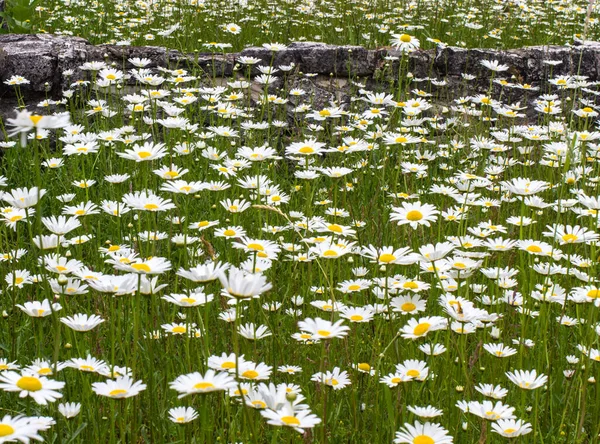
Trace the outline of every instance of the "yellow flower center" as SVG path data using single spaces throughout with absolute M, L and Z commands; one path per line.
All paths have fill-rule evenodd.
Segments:
M 256 401 L 252 401 L 252 405 L 256 408 L 263 409 L 267 407 L 267 405 L 264 401 L 258 400 L 254 400 Z
M 0 424 L 0 437 L 5 437 L 11 435 L 15 432 L 15 429 L 11 426 L 7 424 Z
M 410 290 L 418 289 L 418 285 L 416 282 L 410 281 L 408 281 L 404 283 L 403 286 L 405 289 L 412 289 Z
M 318 330 L 317 332 L 320 336 L 327 337 L 331 335 L 331 333 L 330 331 L 322 330 Z
M 43 116 L 39 115 L 31 115 L 29 118 L 34 125 L 35 126 L 42 120 Z
M 385 253 L 379 256 L 379 262 L 388 263 L 392 262 L 396 260 L 396 257 L 392 254 Z
M 337 257 L 338 255 L 338 253 L 336 251 L 332 250 L 326 250 L 323 254 L 323 256 L 328 257 Z
M 19 379 L 16 384 L 18 388 L 26 391 L 33 392 L 41 390 L 43 388 L 41 383 L 39 379 L 35 377 L 28 376 L 24 376 Z
M 395 140 L 396 143 L 405 143 L 409 140 L 405 137 L 401 136 L 399 138 L 398 136 Z
M 147 151 L 141 151 L 137 153 L 139 157 L 143 159 L 147 158 L 151 156 L 151 153 Z
M 516 432 L 516 429 L 510 428 L 504 430 L 504 433 L 508 434 L 512 434 L 512 433 Z
M 137 271 L 147 272 L 147 273 L 151 271 L 151 269 L 147 264 L 143 263 L 141 263 L 131 264 L 132 268 L 133 268 Z
M 197 301 L 195 299 L 189 298 L 182 298 L 181 301 L 188 304 L 193 304 Z
M 116 389 L 109 392 L 109 396 L 114 397 L 119 397 L 127 393 L 127 390 L 123 389 Z
M 326 117 L 331 116 L 331 112 L 329 110 L 325 109 L 324 109 L 320 111 L 319 110 L 319 115 L 323 117 Z
M 184 326 L 177 326 L 172 329 L 173 334 L 174 333 L 185 333 L 186 329 Z
M 147 210 L 152 211 L 156 210 L 160 207 L 159 206 L 155 204 L 149 203 L 150 204 L 145 204 L 143 208 Z
M 400 37 L 400 41 L 404 43 L 408 43 L 411 42 L 412 39 L 410 35 L 406 34 L 402 34 Z
M 235 362 L 229 361 L 228 361 L 221 364 L 221 368 L 226 369 L 234 369 L 236 366 Z
M 426 323 L 421 323 L 416 326 L 413 331 L 414 335 L 419 336 L 420 336 L 428 332 L 428 331 L 431 326 L 431 324 L 424 322 Z
M 592 298 L 599 298 L 600 296 L 600 290 L 598 289 L 592 289 L 587 292 L 587 297 Z
M 215 388 L 215 386 L 213 383 L 209 382 L 200 382 L 196 384 L 192 387 L 196 390 L 206 390 L 211 388 Z
M 416 309 L 416 305 L 414 303 L 410 302 L 406 302 L 401 305 L 401 310 L 407 312 L 411 312 L 415 310 Z
M 367 363 L 359 363 L 357 367 L 359 370 L 367 372 L 371 370 L 371 366 Z
M 435 444 L 435 441 L 430 436 L 426 435 L 417 435 L 413 440 L 413 444 Z
M 242 376 L 249 379 L 254 379 L 258 377 L 259 375 L 259 373 L 254 370 L 246 370 L 246 371 L 242 373 Z
M 353 284 L 348 287 L 349 292 L 350 291 L 357 291 L 361 289 L 360 285 L 354 284 Z
M 500 418 L 500 415 L 492 411 L 488 411 L 484 413 L 486 414 L 487 419 L 493 420 L 496 420 Z
M 350 318 L 351 321 L 356 321 L 354 322 L 362 321 L 364 319 L 363 316 L 359 315 L 352 315 Z
M 249 243 L 251 244 L 247 244 L 247 248 L 251 250 L 258 251 L 264 251 L 264 247 L 261 245 L 257 243 Z
M 281 420 L 285 425 L 292 426 L 298 426 L 301 424 L 300 423 L 299 419 L 294 416 L 283 416 L 282 418 L 281 416 Z
M 391 379 L 391 381 L 393 384 L 397 384 L 401 382 L 402 381 L 400 377 L 395 377 Z
M 420 211 L 416 210 L 412 210 L 408 212 L 406 216 L 407 220 L 412 221 L 418 221 L 422 219 L 423 218 L 423 214 Z
M 531 245 L 527 247 L 526 250 L 532 253 L 541 253 L 542 251 L 541 247 L 540 247 L 536 245 Z
M 578 238 L 579 237 L 573 234 L 567 234 L 562 236 L 563 241 L 570 243 L 571 243 L 577 240 Z
M 22 283 L 23 283 L 24 279 L 25 278 L 20 277 L 16 277 L 15 280 L 15 284 L 18 285 Z
M 421 374 L 420 373 L 419 371 L 415 369 L 412 369 L 407 371 L 407 375 L 413 377 L 417 377 Z
M 343 231 L 342 227 L 336 224 L 332 224 L 328 226 L 328 228 L 329 230 L 334 232 L 337 233 L 342 233 Z

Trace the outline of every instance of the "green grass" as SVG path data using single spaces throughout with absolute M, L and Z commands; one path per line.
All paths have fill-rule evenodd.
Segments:
M 473 97 L 440 115 L 437 107 L 408 119 L 415 88 L 432 91 L 431 79 L 418 84 L 407 78 L 404 58 L 399 78 L 385 104 L 369 104 L 360 99 L 344 105 L 342 115 L 318 120 L 299 110 L 289 119 L 287 105 L 246 96 L 232 102 L 238 109 L 233 117 L 219 112 L 234 88 L 228 87 L 211 106 L 199 79 L 184 83 L 185 90 L 166 80 L 160 87 L 172 93 L 161 101 L 179 106 L 193 127 L 168 128 L 154 120 L 167 117 L 158 100 L 146 100 L 143 112 L 127 109 L 128 100 L 92 84 L 111 73 L 90 73 L 91 86 L 74 87 L 64 105 L 53 105 L 42 114 L 68 109 L 73 126 L 41 132 L 22 147 L 18 135 L 7 137 L 0 167 L 2 191 L 39 186 L 48 192 L 22 217 L 5 202 L 0 233 L 0 276 L 1 300 L 0 357 L 24 369 L 36 359 L 46 360 L 51 367 L 90 355 L 111 365 L 132 368 L 133 379 L 148 386 L 136 396 L 119 400 L 97 395 L 91 386 L 108 378 L 67 366 L 48 377 L 65 383 L 61 399 L 43 406 L 14 392 L 0 391 L 1 415 L 51 416 L 57 423 L 41 433 L 48 442 L 265 442 L 391 442 L 403 425 L 419 419 L 407 406 L 434 406 L 444 414 L 428 421 L 441 424 L 458 443 L 507 441 L 492 430 L 492 422 L 458 409 L 457 402 L 488 399 L 474 389 L 479 384 L 500 385 L 509 391 L 501 402 L 514 408 L 514 416 L 530 424 L 532 432 L 514 440 L 523 443 L 592 443 L 599 438 L 597 364 L 577 348 L 598 349 L 597 214 L 583 196 L 598 196 L 599 171 L 597 149 L 595 85 L 544 86 L 542 93 L 557 94 L 538 107 L 536 122 L 503 115 L 501 88 L 492 82 L 485 101 Z M 334 11 L 330 21 L 292 12 L 289 4 L 235 9 L 229 3 L 200 10 L 178 4 L 155 4 L 146 24 L 130 29 L 112 20 L 121 9 L 129 20 L 140 15 L 140 6 L 110 3 L 87 6 L 73 2 L 69 7 L 49 4 L 37 24 L 48 31 L 72 29 L 97 43 L 129 38 L 137 45 L 149 29 L 164 29 L 181 16 L 182 28 L 172 37 L 150 42 L 186 50 L 201 49 L 194 42 L 215 40 L 233 44 L 232 50 L 272 41 L 312 40 L 318 32 L 324 42 L 387 45 L 390 37 L 375 30 L 386 19 L 414 24 L 413 17 L 429 17 L 422 30 L 408 31 L 421 39 L 453 32 L 446 43 L 484 46 L 559 43 L 582 31 L 585 12 L 549 12 L 556 4 L 529 3 L 542 12 L 536 23 L 523 21 L 519 7 L 507 6 L 502 40 L 483 39 L 453 23 L 474 4 L 439 4 L 453 13 L 425 14 L 436 6 L 423 1 L 410 11 L 406 4 L 326 4 L 316 8 Z M 182 375 L 207 371 L 209 357 L 232 353 L 273 368 L 266 384 L 297 384 L 310 411 L 322 420 L 302 435 L 287 427 L 273 427 L 254 409 L 222 391 L 179 397 L 169 384 Z M 51 234 L 40 218 L 63 214 L 67 205 L 121 201 L 126 194 L 145 189 L 172 201 L 173 208 L 161 212 L 133 210 L 116 217 L 109 212 L 77 216 L 81 225 L 64 238 L 90 237 L 42 251 L 31 243 L 39 234 Z M 196 284 L 176 272 L 215 260 L 235 266 L 261 266 L 270 288 L 255 299 L 239 301 L 244 316 L 230 323 L 221 319 L 229 307 L 219 280 Z M 154 277 L 167 286 L 148 296 L 136 274 L 127 295 L 117 296 L 91 288 L 89 270 L 113 277 L 129 274 L 106 262 L 111 256 L 99 249 L 129 245 L 135 263 L 151 257 L 166 258 L 172 267 Z M 398 265 L 370 260 L 365 248 L 408 247 L 412 253 L 445 240 L 456 244 L 434 273 L 427 262 Z M 304 344 L 292 338 L 302 320 L 319 317 L 349 326 L 346 336 Z M 233 245 L 236 240 L 216 236 L 216 230 L 241 226 L 252 243 L 272 241 L 282 249 L 269 264 Z M 163 191 L 166 181 L 152 171 L 164 166 L 190 170 L 180 179 L 206 185 L 221 181 L 229 186 L 217 192 L 202 188 L 190 194 Z M 410 319 L 437 315 L 453 324 L 455 318 L 471 316 L 475 323 L 454 324 L 414 340 L 401 336 Z M 379 381 L 408 359 L 423 361 L 429 372 L 424 381 L 409 380 L 392 389 Z M 404 204 L 432 204 L 437 211 L 430 225 L 399 224 L 392 218 Z M 88 269 L 77 281 L 57 281 L 60 269 L 44 266 L 50 254 L 80 261 Z M 165 157 L 137 162 L 118 155 L 145 141 L 164 144 Z M 542 387 L 526 391 L 509 380 L 505 372 L 530 369 L 549 378 Z M 544 182 L 540 192 L 531 192 L 550 205 L 525 199 L 505 184 L 521 177 Z M 341 310 L 325 311 L 317 306 L 338 304 L 377 310 L 371 321 L 362 323 L 343 318 Z M 105 321 L 89 332 L 75 332 L 59 319 L 81 313 L 98 315 Z M 62 309 L 40 318 L 29 316 L 14 305 L 46 299 L 60 302 Z M 182 308 L 161 298 L 173 294 L 193 295 L 194 289 L 215 297 L 200 307 Z M 335 370 L 347 371 L 351 384 L 338 390 L 311 380 L 315 373 Z M 294 161 L 289 149 L 313 139 L 333 151 Z M 392 312 L 400 296 L 419 296 L 427 308 L 419 314 Z M 252 342 L 235 333 L 240 324 L 265 325 L 273 335 Z M 168 410 L 180 406 L 195 407 L 200 418 L 183 425 L 169 421 Z M 242 147 L 258 148 L 264 145 L 273 148 L 279 158 L 242 161 Z M 287 82 L 276 95 L 317 112 L 309 90 L 304 97 L 291 96 Z M 330 249 L 315 251 L 327 235 L 336 243 L 352 242 L 352 248 L 333 259 Z M 533 32 L 555 18 L 574 22 L 556 35 Z M 489 29 L 499 26 L 487 3 L 481 3 L 475 18 Z M 81 414 L 68 420 L 57 411 L 59 402 L 81 402 Z M 442 91 L 421 101 L 434 104 L 460 98 L 464 91 Z M 514 283 L 487 277 L 481 270 L 497 268 L 512 270 Z M 232 21 L 244 28 L 238 37 L 219 33 L 214 25 Z M 98 145 L 98 153 L 68 155 L 70 143 L 80 153 L 84 136 Z M 241 213 L 228 212 L 221 202 L 243 198 L 252 205 Z M 499 358 L 485 350 L 486 343 L 514 347 L 514 355 Z M 524 243 L 504 250 L 486 248 L 485 241 L 500 238 Z M 339 289 L 364 274 L 369 288 L 347 294 Z M 444 345 L 446 352 L 430 357 L 418 348 L 426 343 Z M 25 270 L 36 276 L 36 283 L 9 285 Z M 199 335 L 172 334 L 161 326 L 173 323 Z M 348 167 L 348 175 L 330 178 L 322 168 Z M 362 122 L 366 110 L 373 107 L 388 114 Z M 584 230 L 551 235 L 556 224 Z M 90 285 L 85 294 L 68 294 L 77 282 Z M 295 245 L 308 261 L 291 260 L 290 245 Z M 354 16 L 358 25 L 333 34 L 336 23 L 351 23 Z M 508 303 L 512 290 L 522 295 L 522 308 Z M 283 364 L 302 367 L 296 375 L 277 371 Z M 135 94 L 150 93 L 154 88 L 135 81 Z M 238 132 L 240 137 L 217 135 L 219 125 Z M 217 220 L 217 225 L 198 231 L 192 223 Z M 122 183 L 108 183 L 106 175 L 129 174 Z M 270 34 L 257 26 L 274 13 Z M 528 217 L 535 223 L 519 228 L 510 220 Z M 247 179 L 261 184 L 261 194 L 240 183 Z M 143 239 L 142 232 L 165 233 L 162 240 Z M 371 365 L 373 376 L 354 369 L 359 362 Z M 312 180 L 297 177 L 305 169 L 320 173 Z M 51 158 L 62 158 L 61 168 L 42 166 Z M 170 241 L 177 235 L 194 242 L 186 247 Z M 369 23 L 361 8 L 383 16 Z M 86 189 L 72 185 L 84 179 L 98 182 Z M 199 99 L 185 106 L 173 100 L 184 96 Z M 265 122 L 265 129 L 249 129 L 248 122 Z M 56 199 L 68 193 L 76 195 L 68 204 Z M 4 135 L 15 125 L 0 120 Z M 528 22 L 530 34 L 513 31 Z M 414 207 L 406 220 L 420 221 Z M 542 240 L 541 252 L 526 246 Z M 18 249 L 27 250 L 21 258 L 10 260 Z M 557 267 L 546 277 L 541 266 Z M 303 28 L 289 23 L 303 20 L 310 24 Z M 169 80 L 175 73 L 155 72 Z M 238 384 L 249 382 L 234 372 Z M 579 319 L 572 327 L 559 323 Z M 207 154 L 223 153 L 219 161 Z M 78 17 L 66 26 L 66 16 Z M 370 44 L 360 35 L 369 32 Z
M 196 1 L 110 2 L 74 0 L 65 6 L 63 2 L 51 1 L 39 6 L 34 28 L 40 32 L 64 33 L 84 37 L 95 43 L 120 43 L 165 46 L 187 52 L 210 52 L 210 42 L 229 44 L 234 52 L 249 46 L 272 42 L 319 41 L 327 43 L 360 45 L 372 48 L 390 45 L 391 34 L 407 31 L 420 39 L 423 47 L 432 49 L 437 43 L 455 46 L 492 48 L 515 48 L 529 45 L 568 44 L 584 33 L 588 1 L 561 2 L 553 1 L 502 2 L 487 0 L 457 2 L 444 0 L 411 1 L 301 2 L 269 2 L 262 0 L 254 2 L 202 2 Z M 598 39 L 598 14 L 594 7 L 586 39 Z M 230 24 L 239 25 L 239 33 L 234 34 L 224 29 Z

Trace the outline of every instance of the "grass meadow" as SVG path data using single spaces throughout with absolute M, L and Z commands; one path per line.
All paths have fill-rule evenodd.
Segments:
M 260 75 L 250 76 L 257 59 L 241 58 L 232 76 L 223 80 L 192 69 L 148 68 L 149 60 L 131 58 L 128 69 L 99 60 L 82 64 L 87 79 L 75 82 L 57 98 L 28 104 L 26 77 L 2 79 L 17 95 L 20 106 L 0 126 L 0 442 L 40 440 L 56 443 L 411 443 L 599 443 L 600 286 L 598 282 L 600 183 L 599 82 L 579 75 L 555 76 L 557 60 L 545 60 L 547 85 L 523 85 L 509 75 L 507 66 L 492 60 L 482 62 L 486 91 L 480 94 L 446 89 L 444 79 L 413 77 L 402 54 L 399 81 L 368 90 L 359 78 L 350 78 L 351 102 L 316 105 L 312 92 L 287 82 L 275 92 L 269 88 L 276 77 L 298 75 L 294 66 L 259 66 Z M 161 45 L 187 52 L 233 52 L 255 44 L 276 52 L 295 40 L 396 48 L 404 53 L 443 46 L 502 48 L 592 41 L 598 33 L 596 5 L 581 1 L 256 1 L 50 1 L 36 6 L 31 31 L 83 36 L 93 43 Z M 508 102 L 507 90 L 528 90 L 521 103 Z M 431 92 L 434 87 L 447 99 L 442 107 Z M 464 72 L 465 86 L 475 74 Z M 113 94 L 126 83 L 127 93 Z

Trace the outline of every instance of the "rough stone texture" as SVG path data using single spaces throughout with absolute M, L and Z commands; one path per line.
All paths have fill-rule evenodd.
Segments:
M 31 84 L 20 87 L 27 103 L 35 104 L 49 95 L 55 97 L 72 82 L 86 76 L 77 68 L 85 62 L 103 60 L 124 68 L 133 68 L 126 60 L 132 57 L 144 57 L 152 60 L 150 67 L 160 66 L 204 71 L 206 77 L 231 77 L 240 56 L 253 57 L 262 60 L 257 64 L 277 66 L 294 63 L 296 67 L 289 75 L 291 84 L 306 89 L 315 95 L 315 103 L 320 105 L 332 99 L 342 102 L 350 100 L 350 78 L 361 81 L 370 88 L 386 89 L 398 76 L 401 54 L 389 49 L 370 50 L 354 46 L 336 46 L 312 42 L 292 43 L 284 50 L 276 52 L 260 47 L 248 48 L 237 54 L 186 54 L 158 47 L 140 47 L 105 45 L 94 46 L 81 38 L 41 34 L 37 35 L 0 35 L 0 115 L 5 115 L 15 107 L 14 88 L 4 85 L 4 81 L 14 75 L 23 75 Z M 480 65 L 481 60 L 496 60 L 511 67 L 508 71 L 500 74 L 504 77 L 512 77 L 518 81 L 538 86 L 543 84 L 550 70 L 543 60 L 561 60 L 562 64 L 552 69 L 554 74 L 578 74 L 588 76 L 590 80 L 600 80 L 600 43 L 590 43 L 580 47 L 532 47 L 503 51 L 475 49 L 447 48 L 425 51 L 417 51 L 407 56 L 408 70 L 417 78 L 429 77 L 448 81 L 447 90 L 456 92 L 459 86 L 466 95 L 486 91 L 489 86 L 490 71 Z M 465 82 L 461 76 L 462 72 L 477 75 L 476 81 Z M 520 90 L 512 90 L 509 98 L 519 99 Z M 299 73 L 313 73 L 318 75 L 312 78 L 302 77 Z M 63 76 L 64 70 L 74 70 L 73 76 Z M 251 75 L 260 73 L 254 64 Z M 275 92 L 280 85 L 276 83 L 271 89 Z M 385 60 L 386 56 L 396 57 L 396 60 Z

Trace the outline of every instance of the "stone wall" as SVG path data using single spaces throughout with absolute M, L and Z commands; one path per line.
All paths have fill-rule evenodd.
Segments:
M 397 79 L 400 53 L 391 49 L 368 50 L 358 46 L 334 46 L 315 42 L 292 43 L 284 50 L 275 53 L 263 48 L 248 48 L 239 53 L 229 54 L 185 54 L 159 47 L 141 47 L 106 45 L 92 45 L 82 38 L 50 35 L 0 35 L 0 115 L 7 115 L 15 106 L 13 87 L 5 86 L 4 81 L 14 75 L 21 75 L 31 82 L 22 87 L 26 102 L 34 105 L 48 96 L 56 97 L 75 79 L 85 78 L 85 74 L 78 69 L 86 61 L 107 61 L 123 68 L 133 68 L 126 60 L 133 57 L 144 57 L 152 60 L 151 67 L 176 67 L 205 72 L 207 77 L 232 77 L 239 56 L 251 56 L 261 59 L 263 65 L 296 65 L 291 78 L 305 86 L 308 82 L 319 102 L 334 98 L 342 102 L 349 100 L 348 79 L 353 79 L 361 82 L 371 89 L 392 88 L 392 82 Z M 460 85 L 461 93 L 472 94 L 486 91 L 489 87 L 490 71 L 479 64 L 483 60 L 496 60 L 510 67 L 509 71 L 502 73 L 502 77 L 512 77 L 516 81 L 543 87 L 547 79 L 549 68 L 543 60 L 562 61 L 560 65 L 552 68 L 554 74 L 576 74 L 588 76 L 590 80 L 600 80 L 600 44 L 590 43 L 584 46 L 570 47 L 532 47 L 502 51 L 473 49 L 447 48 L 414 52 L 407 56 L 408 69 L 415 78 L 429 77 L 447 81 L 446 91 L 455 91 Z M 469 73 L 478 76 L 474 81 L 465 82 L 460 74 Z M 517 100 L 523 95 L 523 91 L 513 91 L 510 100 Z M 62 74 L 67 70 L 72 70 L 74 75 L 67 77 Z M 308 80 L 301 73 L 317 74 Z M 396 57 L 392 61 L 386 57 Z

